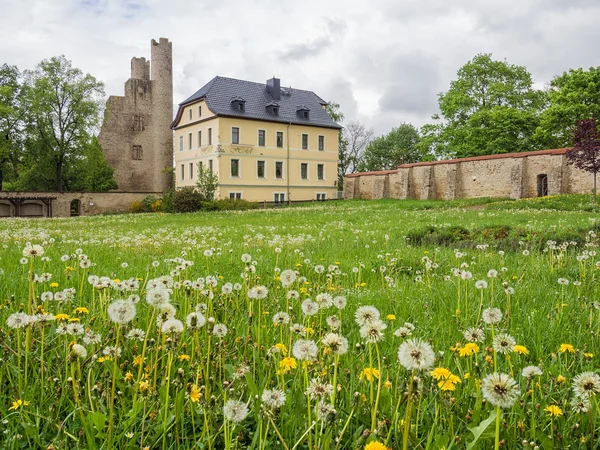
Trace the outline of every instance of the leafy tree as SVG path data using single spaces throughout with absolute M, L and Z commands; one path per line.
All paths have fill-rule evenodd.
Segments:
M 81 159 L 75 160 L 75 164 L 70 165 L 66 178 L 70 182 L 68 186 L 68 190 L 78 191 L 101 192 L 117 189 L 118 186 L 114 177 L 114 170 L 106 161 L 102 148 L 96 136 L 95 135 L 85 147 L 84 152 Z
M 365 150 L 367 146 L 371 141 L 374 133 L 372 129 L 368 129 L 362 124 L 356 121 L 350 121 L 345 127 L 342 134 L 342 138 L 344 143 L 344 147 L 340 149 L 340 154 L 338 164 L 338 170 L 340 178 L 349 173 L 356 172 L 363 159 Z
M 452 81 L 448 91 L 439 95 L 439 106 L 441 114 L 432 116 L 436 122 L 422 128 L 423 142 L 421 146 L 440 157 L 465 157 L 490 154 L 527 151 L 536 148 L 536 144 L 532 137 L 539 123 L 540 113 L 545 104 L 545 94 L 534 89 L 531 76 L 525 67 L 510 64 L 505 61 L 494 61 L 490 54 L 479 54 L 458 70 L 456 81 Z
M 387 135 L 381 136 L 369 142 L 365 150 L 364 157 L 360 165 L 360 171 L 372 171 L 393 169 L 402 164 L 418 162 L 427 159 L 427 156 L 418 145 L 420 139 L 419 132 L 412 124 L 404 123 L 399 126 L 391 130 Z
M 104 93 L 102 84 L 89 74 L 85 75 L 78 69 L 72 67 L 71 62 L 63 56 L 41 61 L 35 70 L 26 72 L 27 82 L 25 95 L 28 103 L 26 122 L 27 139 L 29 146 L 30 162 L 43 161 L 43 165 L 39 163 L 35 164 L 35 173 L 47 179 L 52 178 L 48 172 L 53 171 L 57 191 L 61 192 L 65 184 L 64 171 L 65 167 L 81 158 L 93 132 L 99 124 L 101 105 Z
M 574 148 L 566 152 L 567 164 L 572 164 L 577 168 L 592 173 L 594 182 L 593 192 L 595 205 L 597 202 L 597 174 L 600 170 L 600 132 L 597 127 L 595 119 L 579 120 L 574 135 Z
M 343 129 L 340 129 L 338 135 L 338 190 L 343 190 L 343 179 L 344 173 L 341 172 L 340 167 L 341 165 L 345 164 L 347 148 L 348 143 L 344 138 Z M 344 119 L 344 114 L 340 110 L 340 104 L 333 102 L 329 102 L 325 108 L 328 113 L 334 122 L 339 124 L 343 123 Z
M 213 201 L 215 198 L 215 194 L 219 186 L 218 177 L 210 168 L 205 168 L 202 164 L 198 163 L 197 168 L 198 166 L 198 176 L 196 184 L 203 201 Z
M 541 121 L 535 136 L 538 142 L 546 148 L 559 148 L 571 146 L 577 121 L 592 118 L 600 119 L 600 67 L 593 67 L 586 71 L 581 68 L 574 70 L 572 69 L 555 78 L 551 81 L 548 93 L 549 107 L 541 114 Z
M 18 175 L 18 170 L 20 154 L 20 150 L 22 145 L 22 135 L 23 115 L 21 75 L 17 67 L 5 64 L 0 67 L 0 192 L 3 188 L 3 182 L 10 181 L 15 181 Z

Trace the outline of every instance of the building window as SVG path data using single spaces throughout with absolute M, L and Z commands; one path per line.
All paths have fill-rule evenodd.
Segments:
M 324 136 L 320 135 L 318 137 L 318 150 L 320 151 L 324 151 Z
M 140 116 L 134 116 L 133 119 L 133 126 L 132 124 L 133 131 L 143 131 L 144 129 L 143 118 Z
M 308 134 L 302 134 L 302 149 L 308 149 Z
M 183 164 L 181 164 L 180 169 L 180 175 L 182 182 L 185 178 L 185 165 Z
M 199 172 L 202 172 L 203 170 L 203 162 L 201 161 L 197 164 L 199 164 Z
M 306 180 L 308 179 L 308 163 L 301 163 L 301 179 Z
M 213 171 L 213 161 L 211 158 L 209 161 L 209 169 L 212 173 Z
M 283 162 L 279 161 L 275 163 L 275 178 L 278 179 L 283 179 Z
M 274 203 L 279 204 L 280 204 L 285 202 L 285 193 L 274 193 Z
M 318 164 L 317 167 L 317 179 L 320 180 L 324 180 L 324 164 Z
M 208 128 L 208 145 L 212 145 L 212 128 Z
M 189 113 L 189 120 L 192 120 L 192 108 L 190 108 Z
M 184 138 L 183 135 L 181 135 L 179 141 L 180 141 L 179 144 L 180 149 L 178 150 L 183 151 L 183 142 Z
M 201 117 L 202 113 L 202 106 L 200 106 L 202 105 L 198 106 L 198 116 Z
M 325 201 L 327 198 L 327 194 L 325 193 L 316 193 L 316 200 L 319 201 Z
M 231 177 L 239 177 L 239 159 L 232 159 L 230 163 L 231 171 Z
M 135 160 L 142 160 L 143 158 L 142 146 L 140 145 L 133 145 L 132 148 L 132 159 Z
M 258 145 L 261 146 L 265 146 L 265 130 L 258 130 Z
M 278 148 L 283 148 L 283 132 L 277 132 L 277 136 L 276 140 L 277 140 L 276 144 Z
M 192 147 L 192 133 L 189 133 L 188 136 L 188 149 L 191 149 Z
M 260 178 L 265 178 L 265 161 L 257 161 L 257 177 Z
M 202 144 L 202 132 L 200 131 L 198 131 L 198 146 L 199 148 Z
M 232 127 L 232 144 L 239 144 L 239 128 L 237 127 Z
M 195 163 L 191 162 L 189 164 L 189 176 L 190 180 L 193 180 L 194 178 L 194 164 Z
M 242 193 L 240 192 L 230 192 L 229 195 L 229 199 L 236 200 L 241 200 L 242 198 Z

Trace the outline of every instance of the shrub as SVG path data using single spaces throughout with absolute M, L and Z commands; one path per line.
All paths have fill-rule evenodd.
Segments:
M 202 195 L 192 187 L 184 187 L 173 191 L 171 198 L 172 210 L 177 213 L 195 212 L 200 210 L 202 207 Z
M 133 202 L 132 202 L 130 206 L 129 207 L 129 211 L 132 213 L 139 213 L 143 212 L 144 207 L 142 201 L 137 200 Z

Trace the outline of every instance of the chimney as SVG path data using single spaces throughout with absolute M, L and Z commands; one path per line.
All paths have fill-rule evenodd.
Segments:
M 280 99 L 281 94 L 280 87 L 280 79 L 274 77 L 271 79 L 267 80 L 267 91 L 270 93 L 274 100 L 279 101 Z

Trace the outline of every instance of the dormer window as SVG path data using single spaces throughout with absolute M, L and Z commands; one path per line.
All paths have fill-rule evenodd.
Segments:
M 245 110 L 245 101 L 242 97 L 236 96 L 231 99 L 231 104 L 233 109 L 239 112 L 244 112 Z
M 309 117 L 310 109 L 307 107 L 303 105 L 301 105 L 297 107 L 297 113 L 301 119 L 309 119 Z
M 272 101 L 273 102 L 269 102 L 266 106 L 266 109 L 268 113 L 274 115 L 274 116 L 278 116 L 279 108 L 280 105 L 276 102 Z

